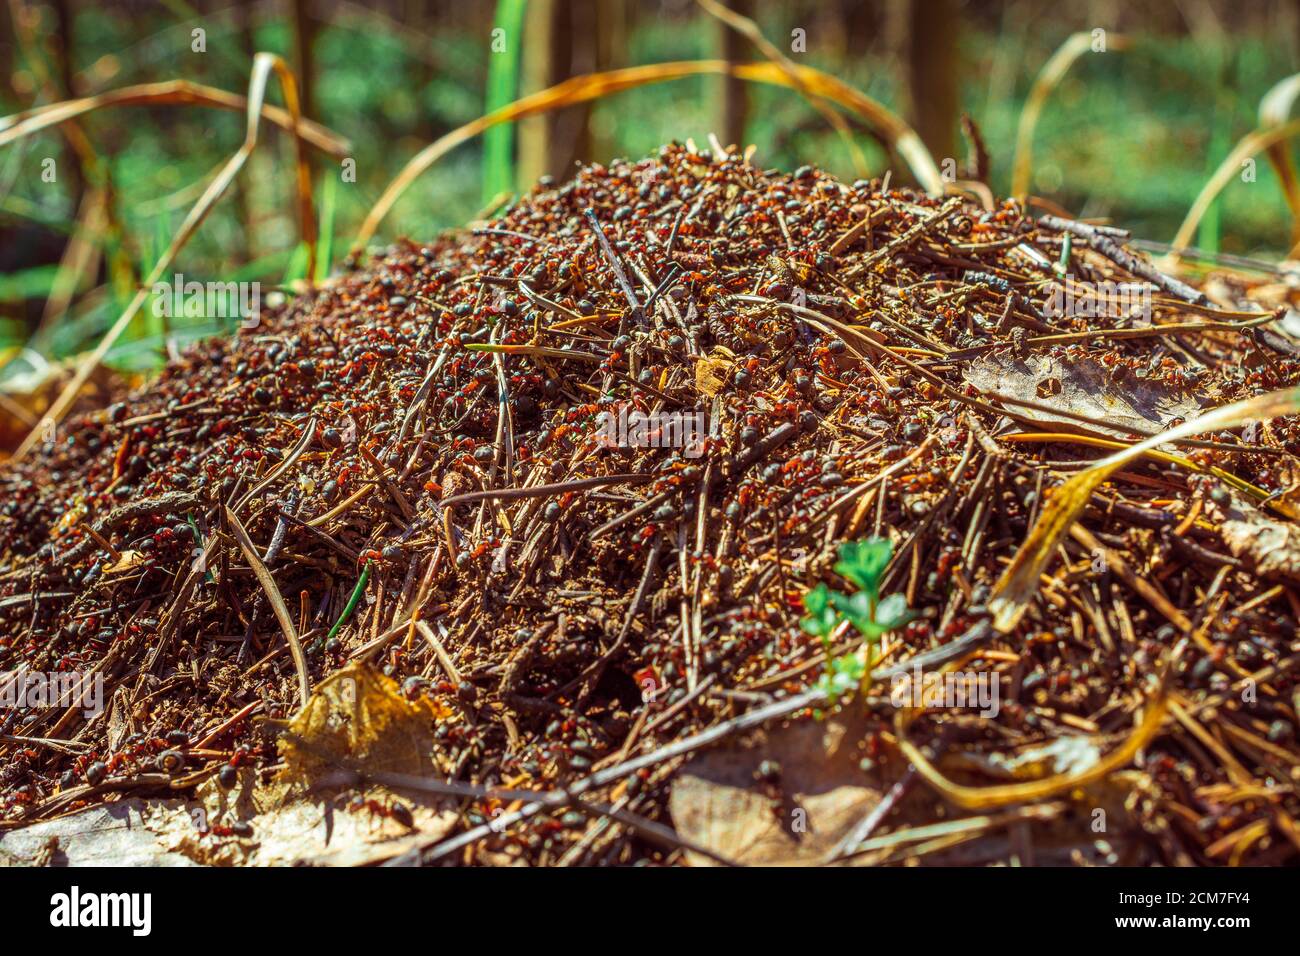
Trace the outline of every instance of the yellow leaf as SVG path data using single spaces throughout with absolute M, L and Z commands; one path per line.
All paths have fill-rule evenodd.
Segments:
M 698 392 L 703 396 L 710 399 L 717 395 L 725 386 L 732 364 L 724 358 L 718 357 L 716 353 L 712 356 L 698 359 L 695 368 L 695 381 Z
M 406 700 L 396 682 L 359 660 L 350 664 L 318 684 L 306 705 L 294 716 L 280 742 L 280 752 L 286 763 L 277 780 L 294 788 L 303 785 L 310 787 L 324 772 L 337 770 L 341 765 L 363 766 L 367 770 L 427 776 L 432 771 L 433 727 L 440 715 L 427 699 Z

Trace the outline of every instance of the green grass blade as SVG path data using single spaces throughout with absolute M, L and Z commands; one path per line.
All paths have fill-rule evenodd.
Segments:
M 512 102 L 517 98 L 523 21 L 527 0 L 498 0 L 489 56 L 486 112 L 490 113 Z M 514 125 L 512 121 L 492 127 L 484 134 L 484 160 L 482 200 L 485 206 L 502 193 L 511 191 L 515 182 L 514 159 Z

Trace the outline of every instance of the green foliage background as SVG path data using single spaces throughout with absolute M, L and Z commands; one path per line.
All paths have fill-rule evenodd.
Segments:
M 1297 36 L 1261 28 L 1268 18 L 1235 20 L 1216 4 L 1227 30 L 1192 29 L 1156 15 L 1151 25 L 1120 23 L 1135 45 L 1081 58 L 1051 97 L 1036 131 L 1034 190 L 1083 216 L 1108 216 L 1146 238 L 1168 241 L 1218 160 L 1255 124 L 1259 100 L 1274 83 L 1298 69 Z M 314 156 L 316 181 L 336 180 L 322 215 L 331 225 L 335 259 L 384 187 L 410 157 L 433 138 L 483 113 L 489 104 L 493 7 L 451 21 L 401 22 L 385 9 L 342 3 L 313 9 L 321 21 L 316 43 L 316 118 L 353 142 L 358 182 L 341 183 L 333 160 Z M 82 125 L 111 174 L 121 232 L 111 241 L 140 276 L 151 265 L 213 171 L 241 142 L 243 116 L 202 108 L 126 107 L 91 114 Z M 180 77 L 243 93 L 252 59 L 232 9 L 199 10 L 177 1 L 116 7 L 76 4 L 73 63 L 82 93 Z M 994 190 L 1008 189 L 1016 124 L 1034 76 L 1065 36 L 1095 20 L 1028 3 L 972 3 L 963 12 L 958 69 L 961 107 L 978 121 L 992 157 Z M 297 232 L 293 200 L 292 143 L 277 133 L 268 135 L 241 177 L 242 197 L 226 197 L 179 258 L 177 269 L 196 279 L 258 279 L 268 288 L 294 275 Z M 594 159 L 646 154 L 671 139 L 704 141 L 719 125 L 719 81 L 701 77 L 632 91 L 596 104 L 591 121 Z M 385 224 L 383 235 L 425 237 L 474 217 L 489 186 L 511 180 L 499 146 L 486 163 L 483 142 L 473 142 L 448 156 L 407 192 Z M 858 50 L 804 4 L 757 3 L 756 16 L 766 35 L 785 47 L 794 25 L 808 28 L 808 47 L 799 61 L 833 73 L 901 112 L 903 100 L 899 54 L 878 37 Z M 757 145 L 757 162 L 788 169 L 809 161 L 854 179 L 845 146 L 808 105 L 788 90 L 753 86 L 746 141 Z M 41 158 L 69 155 L 58 132 L 46 132 L 0 150 L 0 225 L 14 244 L 31 228 L 68 232 L 77 217 L 67 185 L 40 181 Z M 1287 250 L 1290 222 L 1276 177 L 1261 156 L 1256 183 L 1232 182 L 1197 239 L 1212 249 L 1277 258 Z M 690 3 L 638 4 L 612 66 L 718 56 L 719 26 Z M 58 357 L 84 348 L 111 323 L 132 291 L 129 275 L 78 301 L 41 350 Z M 0 346 L 24 340 L 23 303 L 44 298 L 55 273 L 51 262 L 37 262 L 0 273 Z M 0 90 L 0 111 L 9 114 L 37 104 L 30 58 L 46 52 L 21 50 L 11 27 L 3 39 L 8 80 Z M 116 365 L 148 366 L 161 360 L 159 329 L 142 317 L 109 358 Z M 280 5 L 255 5 L 254 48 L 292 55 L 290 20 Z M 859 138 L 876 172 L 884 172 L 889 158 L 868 135 Z M 43 36 L 56 27 L 53 8 L 36 5 Z M 201 319 L 182 331 L 183 339 L 220 330 Z M 207 53 L 191 52 L 191 29 L 206 30 Z M 503 102 L 503 80 L 498 69 L 491 100 Z

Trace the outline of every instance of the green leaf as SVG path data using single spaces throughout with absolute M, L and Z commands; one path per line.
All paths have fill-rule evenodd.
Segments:
M 817 686 L 826 693 L 828 699 L 832 705 L 836 704 L 842 695 L 851 695 L 860 688 L 867 674 L 867 665 L 864 659 L 853 653 L 849 653 L 836 658 L 831 658 L 827 663 L 827 669 L 819 678 Z
M 883 627 L 874 621 L 870 620 L 859 620 L 855 619 L 853 622 L 856 628 L 868 641 L 873 643 L 879 640 L 880 637 L 890 629 Z
M 299 242 L 295 248 L 285 272 L 282 281 L 284 285 L 288 286 L 300 280 L 307 278 L 307 270 L 309 254 L 309 250 L 306 242 Z
M 836 592 L 830 592 L 830 599 L 833 607 L 845 616 L 851 618 L 858 617 L 870 620 L 874 617 L 872 599 L 862 590 L 849 595 Z
M 820 637 L 825 641 L 837 626 L 839 618 L 830 605 L 832 596 L 824 584 L 804 594 L 803 603 L 810 614 L 800 621 L 801 628 L 810 635 Z
M 818 617 L 830 603 L 830 594 L 825 584 L 819 584 L 817 588 L 808 591 L 803 597 L 803 605 L 809 613 Z
M 323 178 L 320 222 L 318 232 L 318 245 L 315 282 L 324 282 L 329 276 L 333 253 L 333 236 L 335 225 L 336 195 L 336 176 L 326 174 Z
M 908 608 L 905 595 L 901 593 L 895 593 L 881 600 L 876 609 L 875 622 L 886 631 L 897 628 L 907 623 L 912 618 L 912 613 Z
M 878 638 L 885 630 L 877 626 L 874 619 L 874 601 L 866 591 L 858 591 L 851 595 L 845 595 L 835 592 L 831 593 L 832 604 L 841 615 L 852 623 L 857 630 L 869 639 Z
M 806 633 L 826 640 L 836 627 L 838 619 L 833 612 L 828 610 L 820 616 L 811 616 L 803 618 L 800 623 L 801 627 Z
M 866 541 L 844 543 L 840 549 L 840 561 L 833 567 L 836 572 L 853 583 L 861 590 L 867 592 L 874 597 L 878 592 L 880 579 L 892 556 L 892 542 L 884 538 L 874 538 Z
M 57 264 L 37 266 L 0 275 L 0 302 L 9 303 L 20 303 L 27 299 L 44 299 L 50 295 L 59 268 Z

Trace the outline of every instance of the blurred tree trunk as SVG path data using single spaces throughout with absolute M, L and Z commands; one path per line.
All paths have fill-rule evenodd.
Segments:
M 904 26 L 906 37 L 904 47 L 905 75 L 909 105 L 909 120 L 938 163 L 949 157 L 955 158 L 955 133 L 959 109 L 958 84 L 959 75 L 958 52 L 959 17 L 956 0 L 908 0 Z
M 252 189 L 252 184 L 256 179 L 250 176 L 236 176 L 234 185 L 237 207 L 242 227 L 239 248 L 235 250 L 235 260 L 243 265 L 256 259 L 254 242 L 256 228 Z M 250 64 L 255 54 L 254 12 L 251 4 L 240 3 L 236 5 L 233 16 L 239 43 Z
M 415 65 L 415 71 L 419 102 L 418 127 L 416 131 L 421 139 L 431 141 L 446 131 L 446 126 L 436 122 L 433 112 L 429 107 L 432 100 L 430 89 L 438 75 L 438 59 L 433 51 L 426 49 Z M 432 36 L 437 30 L 440 24 L 437 0 L 405 0 L 403 11 L 404 21 L 421 36 Z
M 74 16 L 70 0 L 53 0 L 52 5 L 55 16 L 55 33 L 52 53 L 54 58 L 52 79 L 59 99 L 70 99 L 76 97 L 73 90 L 74 60 Z M 76 152 L 69 143 L 63 150 L 63 169 L 72 209 L 80 209 L 85 185 L 82 165 Z
M 304 116 L 318 120 L 315 101 L 315 74 L 314 49 L 317 21 L 308 14 L 309 0 L 290 0 L 293 35 L 293 65 L 298 78 L 301 109 Z
M 13 94 L 12 81 L 17 61 L 16 56 L 17 36 L 12 23 L 12 14 L 10 10 L 0 11 L 0 77 L 5 82 L 6 96 Z
M 848 57 L 855 60 L 864 56 L 872 46 L 880 29 L 881 12 L 877 3 L 862 2 L 862 0 L 846 0 L 842 4 L 841 11 Z
M 601 0 L 595 4 L 595 28 L 597 40 L 593 70 L 612 70 L 626 66 L 629 47 L 631 10 L 636 6 L 623 0 Z M 608 161 L 620 148 L 615 135 L 599 123 L 589 127 L 589 151 L 586 158 L 596 161 Z
M 532 93 L 576 75 L 593 72 L 607 67 L 608 49 L 602 50 L 600 39 L 603 28 L 616 20 L 614 5 L 593 0 L 531 0 L 526 14 L 522 65 L 523 93 Z M 591 104 L 582 104 L 525 120 L 519 123 L 518 190 L 527 192 L 541 175 L 550 175 L 559 180 L 567 178 L 577 161 L 589 161 L 594 158 L 591 127 Z
M 743 149 L 745 145 L 745 133 L 749 111 L 748 84 L 732 76 L 725 76 L 720 79 L 721 89 L 720 103 L 721 115 L 718 120 L 722 144 L 726 146 L 736 145 Z M 748 42 L 740 33 L 721 21 L 715 21 L 715 29 L 720 32 L 721 57 L 729 64 L 743 63 L 751 56 Z M 754 14 L 754 0 L 722 0 L 723 4 L 742 16 L 753 19 Z
M 557 62 L 562 52 L 556 32 L 560 25 L 560 0 L 530 0 L 525 22 L 521 70 L 521 92 L 527 95 L 553 84 L 558 76 Z M 552 165 L 551 148 L 551 115 L 546 114 L 522 120 L 519 125 L 517 190 L 521 193 L 527 191 L 540 176 L 550 173 Z

